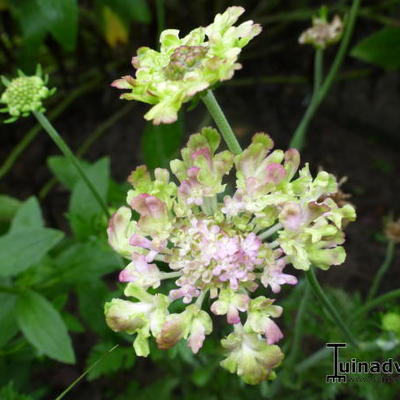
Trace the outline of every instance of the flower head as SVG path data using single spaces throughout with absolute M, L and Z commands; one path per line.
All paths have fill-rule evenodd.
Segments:
M 52 95 L 55 91 L 55 89 L 48 89 L 46 86 L 48 79 L 47 75 L 42 76 L 40 67 L 37 67 L 36 75 L 30 76 L 26 76 L 19 70 L 19 77 L 18 77 L 10 81 L 2 77 L 2 81 L 6 88 L 0 98 L 0 103 L 5 104 L 4 108 L 0 109 L 0 112 L 5 112 L 10 114 L 10 118 L 4 122 L 9 123 L 16 121 L 20 117 L 27 117 L 31 112 L 36 111 L 42 112 L 46 110 L 43 105 L 43 100 Z
M 219 151 L 220 137 L 216 130 L 207 127 L 199 133 L 192 135 L 182 153 L 182 159 L 171 161 L 171 169 L 178 183 L 170 182 L 170 175 L 167 170 L 157 169 L 153 180 L 145 167 L 139 167 L 131 174 L 130 181 L 134 187 L 127 194 L 128 207 L 121 207 L 111 219 L 108 233 L 111 246 L 131 262 L 120 274 L 120 281 L 129 282 L 126 294 L 141 300 L 128 307 L 124 300 L 114 299 L 106 310 L 107 320 L 111 328 L 137 334 L 135 342 L 141 354 L 146 354 L 147 338 L 152 335 L 161 349 L 168 349 L 180 340 L 186 340 L 194 353 L 198 352 L 207 336 L 212 330 L 211 314 L 225 317 L 234 330 L 222 343 L 228 354 L 221 365 L 230 371 L 238 373 L 246 383 L 254 383 L 274 377 L 273 370 L 284 357 L 276 344 L 283 338 L 283 333 L 274 320 L 282 314 L 282 308 L 275 304 L 271 295 L 280 291 L 282 285 L 295 285 L 298 279 L 288 271 L 290 263 L 296 269 L 308 270 L 312 264 L 323 269 L 343 263 L 345 257 L 343 223 L 356 219 L 354 209 L 349 203 L 340 207 L 334 200 L 338 187 L 335 176 L 321 170 L 314 178 L 307 164 L 299 170 L 300 156 L 296 150 L 273 150 L 273 142 L 267 134 L 257 133 L 248 148 L 235 157 L 230 151 Z M 174 279 L 175 285 L 168 291 L 168 302 L 163 295 L 150 295 L 145 291 L 150 287 L 157 289 L 164 279 Z M 225 194 L 225 176 L 232 171 L 234 165 L 236 170 L 236 190 L 230 195 Z M 168 303 L 181 299 L 186 309 L 178 314 L 168 314 Z M 258 288 L 270 295 L 254 297 L 253 292 Z M 202 309 L 205 297 L 210 297 L 210 309 Z M 131 220 L 131 208 L 138 214 L 137 221 Z M 160 307 L 159 315 L 154 313 Z
M 193 30 L 187 35 L 181 38 L 178 30 L 170 29 L 163 31 L 160 36 L 160 52 L 147 47 L 139 48 L 136 56 L 131 60 L 136 72 L 135 77 L 125 76 L 113 82 L 113 87 L 130 90 L 120 96 L 124 99 L 141 101 L 153 105 L 149 112 L 145 115 L 145 119 L 151 120 L 156 124 L 174 122 L 177 118 L 177 114 L 182 104 L 188 101 L 196 94 L 206 89 L 220 81 L 231 79 L 235 71 L 241 67 L 237 60 L 242 48 L 255 36 L 260 33 L 261 27 L 251 21 L 246 21 L 238 26 L 234 26 L 239 17 L 245 10 L 241 7 L 230 7 L 222 14 L 217 14 L 213 23 L 205 27 L 200 27 Z
M 341 39 L 343 31 L 343 23 L 341 18 L 336 14 L 331 22 L 327 21 L 326 15 L 319 17 L 313 17 L 313 25 L 301 34 L 299 38 L 299 44 L 309 44 L 313 46 L 318 49 L 324 49 L 329 46 L 336 43 Z

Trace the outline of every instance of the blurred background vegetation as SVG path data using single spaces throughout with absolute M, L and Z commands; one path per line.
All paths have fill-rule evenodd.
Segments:
M 136 358 L 130 345 L 131 338 L 111 332 L 104 323 L 102 306 L 106 300 L 119 295 L 122 289 L 114 282 L 123 262 L 108 248 L 105 235 L 106 221 L 87 190 L 45 134 L 29 118 L 15 124 L 0 126 L 0 232 L 0 400 L 52 399 L 102 356 L 101 360 L 67 396 L 76 399 L 250 399 L 257 398 L 318 399 L 397 399 L 400 384 L 325 384 L 325 376 L 331 369 L 331 356 L 322 349 L 327 341 L 343 341 L 341 334 L 312 297 L 305 292 L 302 282 L 295 290 L 282 291 L 277 300 L 286 309 L 280 324 L 285 334 L 284 349 L 291 348 L 300 303 L 305 305 L 301 346 L 279 369 L 276 382 L 250 387 L 217 366 L 222 356 L 216 335 L 195 358 L 183 343 L 166 352 L 153 348 L 149 359 Z M 59 89 L 48 105 L 48 116 L 83 160 L 85 168 L 105 200 L 115 208 L 123 203 L 128 173 L 144 161 L 150 168 L 165 167 L 189 135 L 211 122 L 202 104 L 190 108 L 174 126 L 152 127 L 143 120 L 144 104 L 120 101 L 109 83 L 122 75 L 134 73 L 129 61 L 139 46 L 157 47 L 158 33 L 165 28 L 179 28 L 184 34 L 196 26 L 210 24 L 214 15 L 231 5 L 243 5 L 248 17 L 263 25 L 263 32 L 242 54 L 243 69 L 216 92 L 241 142 L 246 143 L 254 132 L 267 130 L 280 148 L 286 148 L 312 94 L 313 49 L 297 44 L 300 33 L 307 28 L 323 2 L 307 0 L 189 1 L 175 0 L 0 0 L 0 73 L 12 77 L 17 67 L 30 74 L 39 62 L 50 75 L 50 85 Z M 362 4 L 349 52 L 335 84 L 311 125 L 302 159 L 348 179 L 341 189 L 351 194 L 351 201 L 358 209 L 358 221 L 348 228 L 347 263 L 333 268 L 322 278 L 328 293 L 361 341 L 369 344 L 369 350 L 348 350 L 345 356 L 368 360 L 398 358 L 400 331 L 382 322 L 389 313 L 400 315 L 399 302 L 390 298 L 371 309 L 360 312 L 374 276 L 385 256 L 394 261 L 380 288 L 379 294 L 399 289 L 399 259 L 382 232 L 383 221 L 388 214 L 400 215 L 399 147 L 400 115 L 400 0 L 364 0 Z M 325 1 L 331 14 L 347 15 L 351 1 Z M 327 50 L 326 63 L 332 62 L 336 49 Z M 40 332 L 46 326 L 48 337 Z

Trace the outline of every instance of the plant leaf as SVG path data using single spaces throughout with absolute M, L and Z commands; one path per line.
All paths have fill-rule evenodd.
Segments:
M 30 197 L 19 207 L 13 220 L 10 229 L 9 233 L 12 233 L 20 231 L 24 231 L 31 228 L 42 228 L 44 225 L 42 214 L 38 201 L 35 197 Z
M 160 125 L 156 126 L 150 123 L 148 123 L 144 131 L 141 144 L 145 162 L 149 168 L 153 169 L 159 167 L 168 167 L 170 159 L 177 155 L 180 147 L 183 134 L 183 124 L 179 119 L 176 123 Z
M 1 303 L 0 312 L 0 348 L 5 344 L 17 333 L 18 329 L 15 319 L 15 308 L 16 296 L 12 294 L 6 294 L 0 293 L 0 305 Z
M 39 262 L 43 256 L 61 240 L 64 235 L 61 231 L 45 228 L 29 229 L 25 231 L 19 231 L 10 233 L 0 237 L 0 276 L 6 277 L 15 275 L 25 270 L 31 266 Z
M 74 187 L 71 196 L 69 208 L 69 213 L 74 216 L 80 217 L 85 219 L 89 219 L 95 215 L 102 213 L 102 209 L 82 179 L 79 180 Z M 106 201 L 109 177 L 109 161 L 106 157 L 98 161 L 86 170 L 88 178 L 96 189 L 103 200 Z
M 64 281 L 73 283 L 97 280 L 106 274 L 114 271 L 117 269 L 122 269 L 123 265 L 120 257 L 103 243 L 89 243 L 77 243 L 70 246 L 58 255 L 56 262 L 59 266 L 59 272 L 62 276 Z
M 18 199 L 15 198 L 7 195 L 0 195 L 0 221 L 8 221 L 12 219 L 16 213 L 21 203 Z
M 43 14 L 46 18 L 48 23 L 48 29 L 52 35 L 64 49 L 71 51 L 75 48 L 77 36 L 78 22 L 78 7 L 77 0 L 36 0 Z
M 16 316 L 19 326 L 27 340 L 41 352 L 56 360 L 67 363 L 75 363 L 75 357 L 70 338 L 64 322 L 59 313 L 48 300 L 38 293 L 32 291 L 28 291 L 18 296 L 16 307 Z
M 81 178 L 80 177 L 76 169 L 66 157 L 62 156 L 50 156 L 47 160 L 47 164 L 51 171 L 60 182 L 68 189 L 72 190 L 77 181 Z M 79 160 L 82 168 L 85 172 L 90 168 L 90 164 L 82 160 Z
M 400 68 L 400 28 L 396 27 L 385 27 L 364 39 L 353 48 L 351 52 L 352 56 L 359 59 L 379 66 L 386 69 L 396 69 Z

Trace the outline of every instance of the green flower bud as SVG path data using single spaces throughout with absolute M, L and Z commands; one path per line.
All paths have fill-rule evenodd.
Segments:
M 2 81 L 6 88 L 0 98 L 0 102 L 6 106 L 0 110 L 0 112 L 9 113 L 11 117 L 4 122 L 8 123 L 16 121 L 20 117 L 26 117 L 33 111 L 44 112 L 43 100 L 52 95 L 55 91 L 55 89 L 48 89 L 46 86 L 48 80 L 47 76 L 41 76 L 41 69 L 38 68 L 35 76 L 25 76 L 22 72 L 18 72 L 20 76 L 10 81 L 2 77 Z

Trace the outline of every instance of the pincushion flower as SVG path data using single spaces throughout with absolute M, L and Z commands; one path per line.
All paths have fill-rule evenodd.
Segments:
M 2 81 L 6 88 L 0 98 L 0 104 L 5 104 L 4 108 L 0 109 L 0 112 L 9 113 L 11 117 L 3 122 L 8 123 L 15 122 L 20 116 L 25 117 L 34 111 L 44 112 L 43 100 L 54 94 L 55 89 L 48 89 L 46 86 L 48 81 L 48 77 L 42 74 L 41 68 L 38 67 L 34 76 L 26 76 L 20 70 L 18 77 L 10 81 L 3 77 L 2 76 Z
M 129 284 L 126 294 L 141 301 L 132 303 L 126 300 L 116 299 L 106 305 L 106 319 L 112 329 L 138 335 L 134 344 L 142 355 L 147 353 L 147 340 L 152 335 L 161 349 L 169 348 L 182 339 L 187 341 L 193 352 L 198 352 L 207 336 L 212 332 L 211 314 L 224 318 L 233 328 L 233 332 L 221 342 L 227 354 L 221 366 L 241 376 L 245 382 L 254 384 L 274 377 L 273 369 L 282 361 L 283 355 L 277 344 L 283 337 L 283 333 L 275 321 L 282 313 L 282 308 L 274 303 L 273 294 L 279 292 L 283 284 L 295 285 L 298 279 L 287 270 L 290 263 L 295 269 L 308 270 L 312 264 L 323 269 L 342 263 L 345 257 L 342 222 L 355 220 L 355 210 L 349 203 L 340 208 L 333 199 L 338 187 L 335 177 L 323 170 L 313 177 L 307 164 L 299 170 L 300 156 L 296 150 L 274 150 L 271 138 L 263 133 L 256 134 L 247 149 L 235 156 L 229 151 L 218 152 L 220 137 L 216 129 L 206 128 L 199 133 L 192 135 L 182 153 L 182 159 L 171 161 L 170 167 L 178 182 L 171 181 L 169 171 L 156 168 L 153 180 L 145 166 L 140 166 L 128 178 L 134 188 L 127 193 L 128 207 L 122 206 L 111 218 L 108 230 L 109 244 L 131 262 L 120 274 L 120 280 Z M 175 284 L 166 297 L 161 294 L 151 295 L 146 291 L 151 287 L 157 290 L 165 279 L 173 279 Z M 225 177 L 232 172 L 234 166 L 236 170 L 236 189 L 230 196 L 226 192 Z M 179 314 L 169 314 L 168 304 L 181 299 L 186 310 Z M 137 220 L 132 220 L 133 210 L 138 214 Z M 257 288 L 262 295 L 253 295 Z
M 213 23 L 205 27 L 200 27 L 193 30 L 187 35 L 181 38 L 178 30 L 170 29 L 163 31 L 160 36 L 160 52 L 144 46 L 139 48 L 137 54 L 131 61 L 136 71 L 135 77 L 125 76 L 113 82 L 113 86 L 131 91 L 120 95 L 123 99 L 141 101 L 154 106 L 145 115 L 145 119 L 152 120 L 154 124 L 169 123 L 176 121 L 178 112 L 183 103 L 187 102 L 196 94 L 206 89 L 220 81 L 231 79 L 235 71 L 241 67 L 237 60 L 242 48 L 247 45 L 250 40 L 261 32 L 261 27 L 251 21 L 246 21 L 238 26 L 234 26 L 239 17 L 245 10 L 241 7 L 230 7 L 222 14 L 217 14 Z

